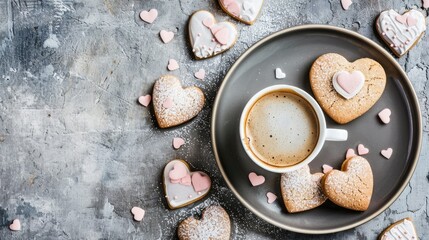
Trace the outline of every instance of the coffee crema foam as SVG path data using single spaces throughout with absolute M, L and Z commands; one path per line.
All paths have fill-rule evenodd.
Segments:
M 318 119 L 311 105 L 303 98 L 292 92 L 282 92 L 273 92 L 263 96 L 257 100 L 250 110 L 246 119 L 245 132 L 248 141 L 249 147 L 255 156 L 267 164 L 277 167 L 284 167 L 294 165 L 307 158 L 311 153 L 317 144 L 319 128 L 318 123 Z

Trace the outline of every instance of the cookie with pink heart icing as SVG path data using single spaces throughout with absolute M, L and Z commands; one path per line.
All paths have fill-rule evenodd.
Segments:
M 200 88 L 194 86 L 183 88 L 179 79 L 172 75 L 163 75 L 154 84 L 152 96 L 152 100 L 156 119 L 160 128 L 166 128 L 179 125 L 195 117 L 203 108 L 205 101 L 204 95 Z
M 207 11 L 201 10 L 192 14 L 190 18 L 188 27 L 189 29 L 190 45 L 191 43 L 192 51 L 196 59 L 203 59 L 211 57 L 221 53 L 227 50 L 232 47 L 235 43 L 237 39 L 238 35 L 235 25 L 229 22 L 217 22 L 213 15 Z
M 240 21 L 250 25 L 254 23 L 256 20 L 262 8 L 262 7 L 264 0 L 219 0 L 219 3 L 222 9 L 228 14 L 232 17 Z
M 322 108 L 334 121 L 341 124 L 345 124 L 359 117 L 365 113 L 376 103 L 383 93 L 386 83 L 386 74 L 382 66 L 374 60 L 367 58 L 358 59 L 353 62 L 349 62 L 346 58 L 336 53 L 327 53 L 317 58 L 310 70 L 310 84 L 315 97 Z
M 183 160 L 172 160 L 165 166 L 163 174 L 163 183 L 168 206 L 172 209 L 179 208 L 188 205 L 205 197 L 208 193 L 211 187 L 211 180 L 209 176 L 205 173 L 201 171 L 191 171 L 189 166 L 187 162 Z
M 418 238 L 416 230 L 411 218 L 405 218 L 401 220 L 394 223 L 383 231 L 380 235 L 379 234 L 378 240 L 417 240 Z
M 380 36 L 396 56 L 400 57 L 405 54 L 413 47 L 414 47 L 423 35 L 426 29 L 426 23 L 425 18 L 422 13 L 414 9 L 406 12 L 402 15 L 393 10 L 382 11 L 376 21 L 376 28 Z

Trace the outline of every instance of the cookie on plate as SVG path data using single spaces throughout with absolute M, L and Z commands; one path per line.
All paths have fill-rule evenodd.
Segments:
M 172 209 L 176 209 L 188 205 L 201 199 L 205 197 L 208 193 L 211 187 L 211 180 L 209 176 L 205 173 L 200 171 L 195 171 L 191 172 L 189 166 L 187 162 L 183 160 L 172 160 L 165 166 L 163 174 L 163 183 L 165 194 L 167 200 L 168 206 Z
M 317 58 L 313 64 L 310 71 L 310 84 L 315 97 L 322 108 L 333 120 L 340 124 L 345 124 L 359 117 L 369 110 L 378 100 L 381 96 L 384 90 L 386 83 L 386 74 L 382 66 L 377 62 L 368 58 L 362 58 L 350 63 L 341 55 L 334 53 L 327 53 Z
M 325 202 L 327 198 L 324 194 L 322 189 L 321 180 L 324 175 L 323 173 L 317 173 L 311 174 L 309 166 L 305 164 L 305 166 L 297 170 L 291 172 L 283 173 L 281 177 L 280 187 L 284 203 L 288 212 L 292 213 L 306 211 L 315 208 L 319 206 Z
M 180 240 L 199 240 L 203 239 L 218 240 L 226 240 L 230 239 L 231 231 L 231 225 L 229 216 L 223 208 L 219 206 L 209 206 L 202 212 L 202 216 L 200 220 L 195 219 L 194 217 L 190 217 L 181 222 L 178 227 L 178 236 Z
M 412 218 L 406 218 L 401 220 L 394 223 L 383 231 L 379 236 L 378 239 L 381 240 L 394 240 L 398 239 L 405 240 L 417 240 L 418 238 L 416 230 L 411 219 Z
M 250 25 L 254 23 L 256 20 L 262 8 L 262 7 L 264 0 L 218 0 L 221 7 L 226 13 L 235 19 Z
M 179 79 L 172 75 L 163 75 L 155 83 L 153 88 L 152 99 L 155 115 L 160 128 L 166 128 L 179 125 L 195 117 L 202 109 L 205 102 L 205 98 L 203 92 L 199 88 L 194 86 L 185 88 L 183 88 Z
M 364 211 L 368 209 L 371 199 L 373 191 L 373 175 L 371 167 L 369 163 L 365 158 L 358 156 L 354 156 L 345 160 L 342 165 L 341 170 L 333 170 L 325 174 L 325 175 L 322 179 L 322 185 L 325 195 L 334 203 L 339 206 L 353 210 L 360 211 Z
M 393 10 L 387 10 L 382 12 L 379 16 L 376 21 L 376 27 L 377 31 L 382 39 L 388 46 L 396 56 L 400 57 L 407 53 L 410 49 L 414 47 L 423 35 L 426 29 L 426 22 L 425 18 L 422 13 L 413 9 L 406 12 L 402 15 Z
M 192 14 L 190 18 L 188 27 L 189 29 L 190 45 L 191 43 L 192 51 L 196 59 L 203 59 L 211 57 L 221 53 L 227 50 L 232 47 L 235 43 L 237 39 L 238 35 L 235 25 L 229 22 L 217 22 L 212 14 L 207 11 L 201 10 Z

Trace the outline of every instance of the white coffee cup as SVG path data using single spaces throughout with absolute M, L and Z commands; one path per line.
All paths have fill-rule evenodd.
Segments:
M 343 141 L 347 140 L 348 132 L 342 129 L 328 129 L 326 126 L 326 121 L 322 110 L 317 102 L 306 92 L 299 88 L 288 85 L 273 85 L 262 90 L 255 94 L 247 103 L 241 115 L 239 129 L 241 141 L 245 151 L 250 158 L 259 166 L 269 171 L 279 173 L 289 172 L 298 169 L 314 160 L 321 150 L 325 141 Z M 271 162 L 271 153 L 276 154 L 272 159 L 276 159 Z M 282 164 L 273 164 L 274 161 L 281 161 Z M 289 152 L 294 155 L 289 157 Z M 266 134 L 262 138 L 260 134 Z M 301 99 L 306 100 L 301 103 Z M 316 123 L 318 127 L 314 127 Z M 311 150 L 308 146 L 312 146 Z M 309 153 L 305 153 L 304 149 Z

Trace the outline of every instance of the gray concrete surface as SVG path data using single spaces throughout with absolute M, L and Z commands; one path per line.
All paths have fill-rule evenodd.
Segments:
M 373 21 L 380 11 L 392 8 L 400 10 L 417 7 L 427 16 L 420 0 L 355 0 L 349 11 L 344 11 L 338 0 L 266 0 L 259 20 L 251 27 L 236 22 L 222 12 L 216 0 L 128 0 L 0 0 L 0 239 L 173 239 L 179 221 L 202 210 L 206 206 L 217 202 L 225 207 L 233 219 L 233 239 L 376 239 L 377 234 L 393 221 L 409 216 L 414 218 L 421 240 L 429 238 L 429 126 L 428 122 L 429 106 L 429 41 L 426 37 L 407 55 L 398 60 L 409 75 L 420 100 L 424 123 L 423 148 L 417 170 L 408 186 L 397 201 L 387 210 L 370 222 L 349 231 L 323 236 L 308 236 L 285 231 L 264 222 L 240 205 L 226 185 L 216 167 L 209 138 L 210 116 L 215 95 L 223 77 L 235 59 L 257 40 L 280 29 L 307 23 L 318 23 L 339 26 L 356 31 L 378 42 L 373 29 Z M 174 73 L 181 77 L 186 85 L 194 84 L 202 88 L 208 98 L 208 103 L 200 115 L 190 123 L 178 128 L 163 130 L 158 129 L 150 112 L 136 103 L 137 97 L 150 92 L 154 79 L 167 72 L 165 67 L 169 58 L 177 59 L 181 68 Z M 233 49 L 217 57 L 204 61 L 192 61 L 186 34 L 187 20 L 192 11 L 208 8 L 220 20 L 228 20 L 236 23 L 241 36 Z M 209 197 L 189 207 L 174 211 L 168 210 L 164 201 L 160 179 L 163 166 L 169 159 L 184 158 L 196 168 L 208 171 L 212 177 L 214 186 Z M 148 25 L 137 19 L 141 9 L 158 8 L 160 15 L 154 24 Z M 130 209 L 134 204 L 146 208 L 146 218 L 140 223 L 132 221 Z M 166 45 L 159 40 L 158 33 L 163 28 L 177 33 L 174 40 Z M 187 139 L 188 143 L 179 150 L 171 148 L 172 138 L 177 136 Z M 22 221 L 22 232 L 11 232 L 7 227 L 15 217 Z M 201 67 L 208 71 L 205 81 L 195 80 L 192 76 Z

